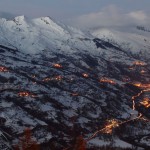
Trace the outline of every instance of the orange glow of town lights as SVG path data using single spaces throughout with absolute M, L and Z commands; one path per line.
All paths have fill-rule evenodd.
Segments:
M 63 77 L 59 75 L 57 76 L 55 76 L 55 80 L 60 81 L 61 81 Z
M 0 66 L 0 72 L 8 72 L 8 69 L 5 67 Z
M 21 97 L 30 97 L 28 96 L 35 98 L 33 97 L 38 97 L 36 95 L 26 91 L 22 92 L 20 92 L 17 94 Z
M 112 80 L 105 77 L 101 78 L 100 81 L 101 83 L 105 83 L 116 84 L 115 81 Z
M 41 81 L 46 82 L 47 82 L 51 80 L 51 78 L 45 78 Z
M 134 70 L 136 68 L 132 67 L 127 68 L 130 70 Z
M 28 97 L 30 95 L 29 92 L 20 92 L 17 94 L 21 97 Z
M 137 87 L 141 87 L 141 83 L 137 83 L 133 84 L 133 85 Z
M 71 93 L 72 96 L 78 96 L 80 94 L 76 93 Z
M 143 74 L 147 72 L 145 70 L 141 70 L 140 73 Z
M 110 120 L 109 121 L 108 119 L 107 124 L 104 129 L 103 133 L 111 134 L 114 127 L 115 128 L 119 126 L 119 125 L 118 121 L 114 119 Z
M 83 73 L 82 76 L 86 78 L 90 77 L 89 76 L 87 73 Z
M 144 62 L 140 61 L 136 61 L 132 64 L 138 66 L 145 66 L 147 64 Z
M 60 64 L 53 64 L 53 67 L 56 68 L 62 68 L 62 65 Z
M 146 84 L 138 83 L 134 83 L 133 85 L 141 88 L 148 89 L 149 88 L 150 90 L 150 84 Z
M 146 98 L 144 98 L 142 102 L 139 103 L 141 104 L 147 108 L 149 108 L 150 106 L 150 100 L 147 96 Z

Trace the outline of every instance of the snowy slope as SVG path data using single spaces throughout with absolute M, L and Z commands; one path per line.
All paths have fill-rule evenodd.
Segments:
M 121 47 L 128 50 L 128 51 L 132 51 L 132 53 L 137 53 L 141 52 L 143 56 L 146 53 L 150 54 L 149 48 L 150 50 L 150 32 L 146 31 L 140 30 L 136 27 L 119 27 L 117 28 L 103 28 L 95 29 L 91 31 L 92 35 L 93 35 L 99 38 L 111 41 L 112 42 L 115 44 L 121 45 Z
M 121 146 L 120 141 L 123 143 L 121 147 L 131 147 L 131 144 L 145 148 L 150 146 L 147 136 L 149 136 L 149 121 L 150 117 L 149 113 L 149 108 L 145 108 L 142 104 L 142 100 L 145 96 L 149 96 L 149 91 L 141 91 L 142 89 L 134 84 L 138 82 L 145 84 L 150 82 L 149 54 L 149 34 L 132 28 L 128 32 L 124 30 L 107 30 L 102 29 L 92 32 L 91 35 L 71 27 L 55 22 L 49 17 L 44 17 L 33 19 L 29 19 L 23 16 L 19 16 L 12 20 L 0 19 L 0 103 L 0 119 L 1 123 L 0 138 L 1 148 L 4 142 L 6 147 L 17 143 L 25 128 L 29 127 L 32 131 L 33 136 L 42 146 L 49 145 L 54 142 L 57 143 L 58 149 L 65 147 L 71 144 L 76 136 L 83 134 L 85 139 L 89 138 L 99 129 L 104 128 L 108 120 L 116 119 L 120 124 L 119 128 L 114 128 L 113 133 L 109 134 L 105 131 L 97 135 L 88 143 L 88 147 L 92 145 L 97 146 L 106 145 L 111 142 L 112 135 L 116 146 Z M 136 120 L 131 120 L 137 117 L 140 113 L 144 119 L 140 118 Z M 137 143 L 137 138 L 140 139 L 140 143 Z M 121 123 L 130 120 L 129 122 L 121 124 Z M 97 142 L 104 143 L 104 144 L 97 144 Z M 143 90 L 147 90 L 146 85 Z M 108 140 L 105 145 L 104 140 Z M 7 138 L 4 140 L 4 135 Z M 136 108 L 134 111 L 133 106 Z M 131 139 L 132 143 L 128 140 Z
M 20 49 L 24 52 L 29 53 L 37 53 L 45 49 L 52 48 L 54 47 L 59 49 L 60 48 L 63 43 L 67 52 L 68 46 L 69 45 L 65 45 L 65 42 L 70 39 L 74 36 L 78 36 L 75 38 L 84 38 L 85 35 L 82 32 L 72 28 L 67 27 L 62 27 L 54 22 L 48 17 L 43 17 L 31 20 L 30 20 L 23 16 L 18 16 L 12 20 L 0 19 L 0 34 L 3 35 L 0 39 L 0 43 L 4 44 L 4 43 L 9 46 L 15 47 L 16 49 Z M 68 30 L 64 29 L 68 28 Z M 71 42 L 76 42 L 74 41 L 73 41 Z

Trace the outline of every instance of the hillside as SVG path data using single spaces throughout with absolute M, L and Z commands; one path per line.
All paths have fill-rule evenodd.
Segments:
M 1 149 L 11 149 L 12 145 L 18 144 L 18 140 L 22 135 L 26 128 L 30 128 L 34 139 L 40 144 L 43 149 L 47 146 L 50 147 L 51 143 L 56 143 L 57 149 L 70 148 L 72 147 L 75 137 L 82 135 L 87 142 L 87 147 L 95 146 L 97 150 L 99 146 L 108 145 L 119 147 L 132 147 L 132 146 L 150 149 L 150 94 L 150 37 L 150 33 L 139 30 L 135 27 L 128 31 L 120 30 L 100 29 L 87 33 L 71 27 L 56 22 L 49 17 L 43 17 L 30 20 L 22 15 L 11 20 L 0 19 L 0 107 L 0 143 Z

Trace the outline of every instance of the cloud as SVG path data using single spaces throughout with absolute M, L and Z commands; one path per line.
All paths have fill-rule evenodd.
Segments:
M 107 27 L 118 26 L 135 25 L 150 25 L 150 16 L 145 12 L 141 10 L 138 11 L 124 12 L 120 9 L 114 5 L 111 5 L 102 9 L 100 10 L 102 11 L 87 14 L 83 15 L 80 16 L 69 21 L 68 21 L 70 24 L 80 28 L 89 28 L 103 26 Z
M 130 17 L 138 21 L 145 21 L 149 18 L 148 17 L 143 11 L 134 11 L 136 12 L 131 12 L 127 15 Z

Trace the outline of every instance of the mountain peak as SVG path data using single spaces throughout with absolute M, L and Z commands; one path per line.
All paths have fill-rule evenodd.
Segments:
M 19 23 L 24 22 L 26 17 L 23 15 L 22 16 L 18 16 L 14 18 L 14 21 Z
M 40 18 L 48 21 L 53 21 L 54 23 L 54 19 L 53 19 L 49 16 L 44 16 L 46 17 L 42 17 Z
M 56 24 L 56 22 L 54 21 L 55 20 L 48 16 L 44 17 L 39 18 L 47 24 L 51 24 L 55 23 Z

